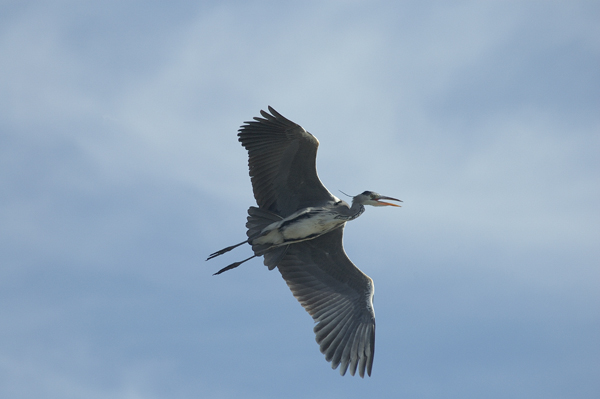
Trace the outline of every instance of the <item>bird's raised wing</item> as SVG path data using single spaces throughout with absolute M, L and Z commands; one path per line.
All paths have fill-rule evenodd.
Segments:
M 340 365 L 340 374 L 344 375 L 349 367 L 352 376 L 358 367 L 360 377 L 364 377 L 365 370 L 370 376 L 374 357 L 375 319 L 372 300 L 374 292 L 373 281 L 353 264 L 346 255 L 342 245 L 343 226 L 333 231 L 314 239 L 290 245 L 283 259 L 278 263 L 278 268 L 296 298 L 317 323 L 314 329 L 321 352 L 325 354 L 326 360 L 331 362 L 334 369 Z
M 238 134 L 239 140 L 249 153 L 249 169 L 255 198 L 259 207 L 270 211 L 284 217 L 288 216 L 299 209 L 310 206 L 316 206 L 336 199 L 323 185 L 318 177 L 316 169 L 316 155 L 319 142 L 315 137 L 299 125 L 287 119 L 269 106 L 270 114 L 264 111 L 260 111 L 263 118 L 255 117 L 253 121 L 246 122 L 241 127 Z

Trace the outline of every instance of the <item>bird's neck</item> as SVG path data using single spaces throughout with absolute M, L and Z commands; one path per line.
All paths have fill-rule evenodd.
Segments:
M 353 220 L 357 218 L 365 211 L 365 207 L 361 204 L 353 201 L 351 206 L 350 209 L 350 216 L 348 220 Z

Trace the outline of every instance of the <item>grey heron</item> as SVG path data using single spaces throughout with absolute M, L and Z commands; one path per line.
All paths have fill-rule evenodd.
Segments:
M 375 318 L 373 306 L 374 285 L 372 280 L 352 263 L 344 251 L 342 241 L 345 224 L 361 215 L 365 210 L 364 205 L 379 206 L 401 206 L 387 201 L 402 201 L 367 190 L 353 197 L 351 206 L 330 193 L 320 180 L 316 170 L 316 157 L 319 141 L 302 127 L 284 117 L 269 106 L 269 113 L 261 110 L 261 116 L 243 124 L 239 130 L 238 139 L 248 152 L 250 175 L 254 194 L 258 207 L 251 206 L 248 211 L 246 240 L 213 253 L 207 261 L 246 243 L 251 245 L 254 255 L 219 270 L 215 275 L 234 268 L 256 256 L 263 256 L 265 265 L 271 270 L 277 267 L 295 297 L 316 322 L 314 330 L 321 351 L 334 369 L 340 366 L 340 374 L 344 375 L 349 368 L 351 376 L 358 370 L 362 378 L 366 372 L 370 377 L 374 356 Z

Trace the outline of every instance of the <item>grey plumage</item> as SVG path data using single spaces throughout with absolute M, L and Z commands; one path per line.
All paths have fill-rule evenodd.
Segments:
M 211 254 L 209 260 L 245 243 L 252 245 L 254 255 L 242 261 L 233 263 L 214 274 L 219 274 L 257 256 L 264 256 L 264 264 L 271 269 L 277 267 L 295 297 L 316 322 L 314 330 L 321 351 L 335 370 L 339 365 L 341 376 L 349 369 L 352 376 L 358 370 L 359 376 L 371 375 L 374 354 L 375 318 L 373 307 L 374 286 L 372 279 L 357 268 L 346 255 L 342 245 L 343 229 L 346 222 L 359 216 L 364 210 L 364 205 L 383 206 L 387 205 L 400 206 L 380 200 L 399 200 L 366 191 L 354 197 L 351 206 L 330 193 L 319 180 L 316 169 L 316 157 L 319 141 L 299 125 L 287 119 L 270 107 L 269 113 L 261 111 L 262 118 L 257 117 L 240 128 L 238 138 L 249 154 L 249 170 L 254 194 L 258 207 L 250 207 L 248 211 L 247 240 Z

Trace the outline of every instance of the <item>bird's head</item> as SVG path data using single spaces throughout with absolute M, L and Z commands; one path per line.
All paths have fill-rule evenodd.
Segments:
M 365 191 L 360 194 L 353 197 L 353 203 L 358 203 L 363 205 L 380 206 L 391 206 L 400 207 L 400 205 L 392 203 L 381 201 L 382 200 L 391 200 L 395 201 L 402 202 L 401 200 L 394 198 L 381 195 L 375 192 L 369 191 Z

